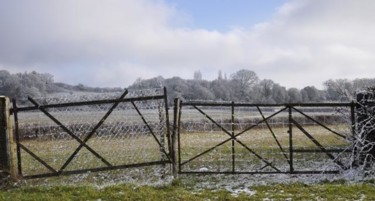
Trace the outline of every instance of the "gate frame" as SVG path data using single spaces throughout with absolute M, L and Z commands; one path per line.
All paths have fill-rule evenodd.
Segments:
M 338 133 L 329 128 L 320 122 L 307 115 L 295 108 L 296 107 L 346 107 L 350 108 L 351 133 L 353 137 L 356 133 L 356 109 L 357 103 L 353 101 L 348 103 L 300 103 L 278 104 L 258 104 L 226 102 L 222 103 L 217 102 L 191 101 L 183 102 L 178 98 L 174 100 L 176 104 L 174 113 L 177 118 L 174 123 L 179 126 L 175 129 L 173 134 L 177 136 L 178 146 L 178 174 L 336 174 L 340 172 L 339 170 L 331 171 L 297 171 L 294 169 L 293 158 L 294 153 L 301 152 L 309 153 L 310 152 L 320 152 L 325 154 L 344 170 L 348 168 L 340 162 L 336 162 L 330 153 L 340 152 L 344 151 L 349 153 L 351 150 L 340 149 L 328 150 L 323 147 L 314 137 L 305 130 L 303 128 L 298 122 L 293 119 L 293 110 L 311 120 L 332 133 L 337 135 Z M 231 107 L 232 113 L 231 123 L 233 125 L 234 107 L 256 107 L 262 116 L 262 120 L 240 132 L 237 134 L 231 136 L 231 141 L 237 140 L 236 137 L 253 128 L 261 123 L 265 123 L 270 131 L 273 132 L 267 122 L 267 120 L 283 111 L 288 110 L 288 124 L 289 128 L 288 132 L 289 136 L 289 171 L 278 171 L 276 167 L 276 172 L 261 172 L 257 171 L 241 172 L 235 171 L 235 159 L 233 159 L 234 155 L 234 151 L 232 149 L 232 171 L 182 171 L 182 165 L 186 164 L 191 161 L 205 154 L 227 142 L 230 140 L 226 140 L 194 156 L 186 161 L 182 162 L 181 157 L 181 148 L 180 131 L 182 108 L 184 106 L 191 106 L 198 110 L 203 115 L 224 132 L 228 132 L 219 125 L 205 113 L 200 110 L 197 106 L 222 106 Z M 293 149 L 293 128 L 295 125 L 305 135 L 321 150 L 305 150 Z M 282 107 L 284 108 L 265 118 L 258 107 L 268 107 Z M 249 147 L 243 146 L 249 151 L 255 155 Z M 270 164 L 266 163 L 267 167 Z M 233 132 L 233 126 L 232 127 L 232 134 Z
M 166 88 L 164 86 L 162 95 L 147 96 L 141 97 L 125 98 L 128 92 L 127 88 L 120 98 L 115 99 L 97 100 L 66 103 L 54 104 L 39 105 L 35 100 L 30 97 L 27 99 L 35 106 L 23 107 L 17 107 L 16 100 L 13 98 L 13 107 L 8 110 L 14 117 L 14 130 L 15 142 L 13 143 L 16 148 L 16 159 L 13 158 L 11 161 L 17 161 L 17 165 L 15 165 L 15 175 L 20 178 L 29 179 L 64 175 L 68 175 L 109 170 L 124 169 L 128 168 L 141 167 L 156 165 L 160 165 L 173 164 L 172 156 L 174 152 L 171 149 L 171 138 L 168 109 L 167 94 Z M 128 102 L 132 104 L 134 108 L 140 116 L 143 122 L 157 142 L 160 149 L 163 153 L 165 157 L 165 161 L 161 156 L 161 160 L 141 163 L 118 165 L 113 165 L 106 161 L 103 157 L 90 147 L 86 143 L 111 113 L 116 108 L 118 104 L 124 102 Z M 68 134 L 80 144 L 73 153 L 58 171 L 53 168 L 32 152 L 22 145 L 19 138 L 18 119 L 18 112 L 29 111 L 38 110 L 42 112 L 53 121 Z M 49 113 L 46 109 L 51 108 L 70 107 L 88 105 L 109 104 L 113 103 L 112 107 L 107 112 L 88 135 L 87 135 L 83 141 Z M 166 130 L 164 134 L 167 139 L 167 146 L 161 144 L 135 104 L 136 101 L 146 101 L 149 100 L 164 100 Z M 108 167 L 102 167 L 74 170 L 64 171 L 65 167 L 67 167 L 82 147 L 86 147 L 89 151 L 105 163 Z M 40 163 L 52 172 L 25 176 L 22 173 L 22 165 L 21 148 L 25 151 Z

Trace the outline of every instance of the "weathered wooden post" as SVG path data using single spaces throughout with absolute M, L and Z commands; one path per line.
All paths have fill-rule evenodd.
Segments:
M 356 125 L 355 131 L 356 129 L 357 140 L 360 140 L 359 146 L 356 147 L 359 155 L 357 163 L 361 165 L 365 164 L 367 166 L 372 164 L 368 163 L 373 163 L 375 158 L 375 89 L 373 88 L 357 93 L 356 97 L 357 101 L 356 114 Z
M 16 145 L 13 136 L 13 128 L 10 113 L 10 102 L 8 97 L 0 96 L 0 166 L 1 176 L 5 176 L 5 177 L 9 176 L 13 179 L 17 179 L 17 166 Z

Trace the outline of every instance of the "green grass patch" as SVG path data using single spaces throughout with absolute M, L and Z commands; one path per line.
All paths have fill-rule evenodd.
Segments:
M 374 192 L 375 188 L 374 184 L 368 183 L 348 184 L 339 182 L 335 183 L 328 183 L 309 185 L 299 183 L 291 184 L 279 184 L 259 186 L 253 186 L 248 190 L 253 193 L 246 193 L 246 191 L 238 191 L 238 193 L 231 192 L 223 189 L 207 189 L 193 190 L 179 181 L 170 184 L 156 187 L 148 186 L 137 186 L 128 184 L 114 185 L 101 188 L 90 186 L 79 186 L 75 187 L 71 186 L 35 187 L 23 187 L 14 189 L 0 190 L 0 200 L 104 200 L 161 200 L 223 200 L 375 200 L 375 196 Z

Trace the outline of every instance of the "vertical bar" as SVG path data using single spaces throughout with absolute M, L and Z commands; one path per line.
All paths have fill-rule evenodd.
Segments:
M 181 159 L 181 145 L 180 136 L 181 120 L 182 108 L 182 104 L 180 103 L 182 103 L 180 99 L 178 99 L 179 107 L 178 109 L 179 113 L 177 115 L 177 119 L 178 117 L 177 122 L 178 126 L 177 129 L 178 145 L 178 164 L 179 168 L 178 169 L 178 173 L 181 173 L 181 166 L 182 168 Z
M 293 129 L 292 120 L 292 107 L 290 106 L 288 106 L 289 118 L 288 117 L 289 121 L 289 131 L 288 129 L 289 137 L 289 151 L 290 157 L 289 155 L 290 164 L 289 162 L 290 166 L 290 173 L 293 173 L 294 172 L 293 161 L 293 134 L 292 127 Z
M 234 174 L 235 170 L 235 132 L 234 119 L 235 121 L 234 116 L 234 103 L 232 100 L 231 113 L 231 132 L 232 130 L 231 134 L 232 140 L 231 139 L 232 143 L 232 171 Z
M 176 136 L 178 132 L 179 123 L 178 118 L 179 111 L 180 107 L 179 99 L 175 97 L 174 102 L 174 108 L 173 125 L 173 130 L 171 138 L 171 151 L 170 149 L 172 164 L 172 175 L 175 177 L 177 177 L 177 173 L 176 158 L 175 146 L 176 140 Z
M 171 151 L 171 137 L 170 130 L 169 115 L 168 100 L 167 95 L 167 91 L 166 87 L 163 88 L 164 96 L 165 108 L 166 125 L 167 129 L 166 127 L 166 134 L 168 146 L 169 152 L 170 155 Z
M 158 107 L 159 122 L 160 128 L 160 134 L 159 132 L 160 138 L 160 145 L 159 149 L 160 155 L 160 161 L 165 161 L 168 156 L 164 153 L 166 153 L 165 148 L 165 139 L 164 120 L 165 122 L 162 108 L 163 106 L 159 102 Z M 165 168 L 166 170 L 166 164 L 164 163 L 160 166 L 162 166 L 161 171 L 161 177 L 162 179 L 165 178 L 165 172 L 166 174 Z
M 6 121 L 8 120 L 7 113 L 8 109 L 6 104 L 7 98 L 3 96 L 0 96 L 0 170 L 4 171 L 8 171 L 10 166 L 10 159 L 8 154 L 7 151 L 8 144 L 7 139 L 7 131 L 8 133 L 7 126 L 8 122 Z
M 17 153 L 18 169 L 18 173 L 22 178 L 22 169 L 21 152 L 20 146 L 19 131 L 18 114 L 17 108 L 16 101 L 15 99 L 12 100 L 13 106 L 13 113 L 15 125 L 15 132 L 17 148 Z

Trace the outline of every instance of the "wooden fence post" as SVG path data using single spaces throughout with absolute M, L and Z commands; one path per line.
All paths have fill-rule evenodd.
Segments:
M 17 180 L 18 176 L 17 166 L 16 145 L 13 135 L 13 130 L 12 121 L 10 113 L 10 102 L 8 97 L 0 96 L 0 153 L 0 169 L 3 175 L 10 176 L 13 180 Z

